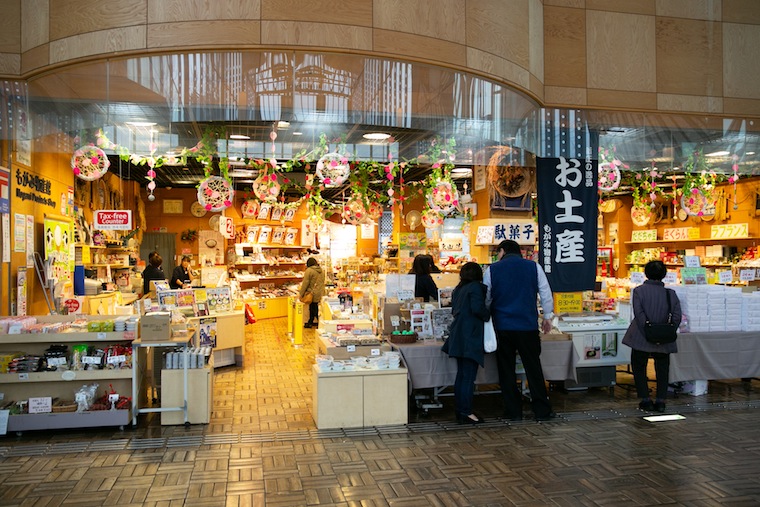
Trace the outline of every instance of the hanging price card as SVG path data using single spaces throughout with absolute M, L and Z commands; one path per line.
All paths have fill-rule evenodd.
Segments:
M 646 279 L 645 274 L 641 272 L 632 272 L 630 275 L 630 283 L 633 285 L 639 285 L 643 283 Z
M 677 282 L 677 276 L 675 272 L 671 271 L 669 271 L 663 279 L 663 283 L 668 284 L 676 284 Z
M 739 279 L 742 281 L 754 281 L 756 278 L 756 270 L 754 269 L 741 269 L 740 271 L 740 275 Z
M 633 242 L 642 242 L 657 241 L 657 229 L 651 229 L 649 230 L 633 230 L 631 240 Z
M 719 274 L 719 283 L 731 283 L 733 280 L 733 276 L 732 271 L 728 270 L 726 271 L 721 271 Z

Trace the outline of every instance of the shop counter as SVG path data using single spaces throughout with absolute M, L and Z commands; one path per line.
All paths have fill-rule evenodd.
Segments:
M 267 298 L 245 299 L 245 302 L 253 308 L 254 314 L 257 320 L 263 319 L 288 317 L 288 300 L 289 296 L 280 296 L 282 297 Z
M 670 363 L 669 382 L 700 380 L 713 380 L 760 377 L 760 332 L 710 332 L 708 333 L 681 333 L 677 341 L 678 352 L 670 355 Z
M 334 359 L 341 360 L 348 359 L 353 356 L 363 356 L 368 357 L 381 355 L 384 352 L 392 350 L 387 341 L 376 345 L 356 345 L 353 352 L 349 353 L 347 346 L 335 346 L 329 339 L 324 336 L 319 336 L 316 341 L 317 345 L 317 354 L 331 355 Z

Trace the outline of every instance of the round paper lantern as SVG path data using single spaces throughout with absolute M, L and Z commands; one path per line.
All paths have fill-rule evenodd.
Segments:
M 206 210 L 214 212 L 221 211 L 231 206 L 234 196 L 234 188 L 229 180 L 219 176 L 211 176 L 201 181 L 197 193 L 197 200 Z

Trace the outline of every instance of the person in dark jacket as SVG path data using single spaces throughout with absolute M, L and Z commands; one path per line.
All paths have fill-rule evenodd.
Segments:
M 479 366 L 484 365 L 484 323 L 491 317 L 485 303 L 486 287 L 482 284 L 483 274 L 481 267 L 477 263 L 469 262 L 463 265 L 460 271 L 460 282 L 453 291 L 452 302 L 453 321 L 450 326 L 449 336 L 442 349 L 446 353 L 457 360 L 457 374 L 454 386 L 456 414 L 457 421 L 461 424 L 467 423 L 474 424 L 483 423 L 482 418 L 474 414 L 472 410 L 475 380 Z
M 154 280 L 156 281 L 160 280 L 165 282 L 166 277 L 161 268 L 162 264 L 162 258 L 159 253 L 154 251 L 149 254 L 149 265 L 144 270 L 142 274 L 143 282 L 143 295 L 150 293 L 150 281 Z
M 667 292 L 670 296 L 672 321 L 676 326 L 680 325 L 682 314 L 679 298 L 672 289 L 666 289 L 662 281 L 667 273 L 667 269 L 662 261 L 656 260 L 646 263 L 644 270 L 647 280 L 632 291 L 632 302 L 633 318 L 621 343 L 631 347 L 631 365 L 638 397 L 642 399 L 638 406 L 641 410 L 664 412 L 666 408 L 665 398 L 667 394 L 670 359 L 670 354 L 678 352 L 676 343 L 655 344 L 645 340 L 644 331 L 647 320 L 653 323 L 666 323 L 668 311 Z M 647 374 L 648 361 L 651 356 L 654 360 L 656 383 L 656 397 L 653 403 L 650 397 Z
M 174 269 L 170 280 L 170 289 L 181 289 L 191 282 L 191 276 L 189 271 L 190 257 L 186 255 L 182 257 L 181 264 Z
M 307 261 L 303 279 L 299 291 L 299 299 L 303 298 L 307 292 L 312 292 L 312 301 L 309 305 L 309 318 L 308 322 L 304 324 L 304 328 L 310 328 L 318 326 L 319 305 L 324 294 L 325 288 L 325 274 L 317 261 L 314 257 L 310 257 Z
M 425 302 L 438 300 L 438 288 L 431 276 L 432 257 L 424 254 L 420 254 L 415 257 L 410 274 L 415 274 L 415 298 L 422 298 Z

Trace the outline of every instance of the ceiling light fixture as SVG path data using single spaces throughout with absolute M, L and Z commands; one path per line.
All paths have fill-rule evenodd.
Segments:
M 278 129 L 286 129 L 290 127 L 290 122 L 280 120 L 282 121 L 278 121 L 277 126 Z
M 748 151 L 750 152 L 746 152 L 746 155 L 755 155 L 756 152 L 752 151 Z
M 250 138 L 249 136 L 240 134 L 233 134 L 229 136 L 230 139 L 239 140 L 249 140 Z
M 291 133 L 293 134 L 291 135 L 296 136 L 300 136 L 304 133 L 297 131 L 295 131 Z
M 128 125 L 138 127 L 149 127 L 154 126 L 157 124 L 155 122 L 139 121 L 127 121 L 129 122 L 124 122 Z
M 367 133 L 362 136 L 364 139 L 376 141 L 383 141 L 391 137 L 391 135 L 386 133 L 376 132 L 374 133 Z
M 709 157 L 720 157 L 725 156 L 730 154 L 730 152 L 728 151 L 714 151 L 716 152 L 709 153 L 704 156 Z

